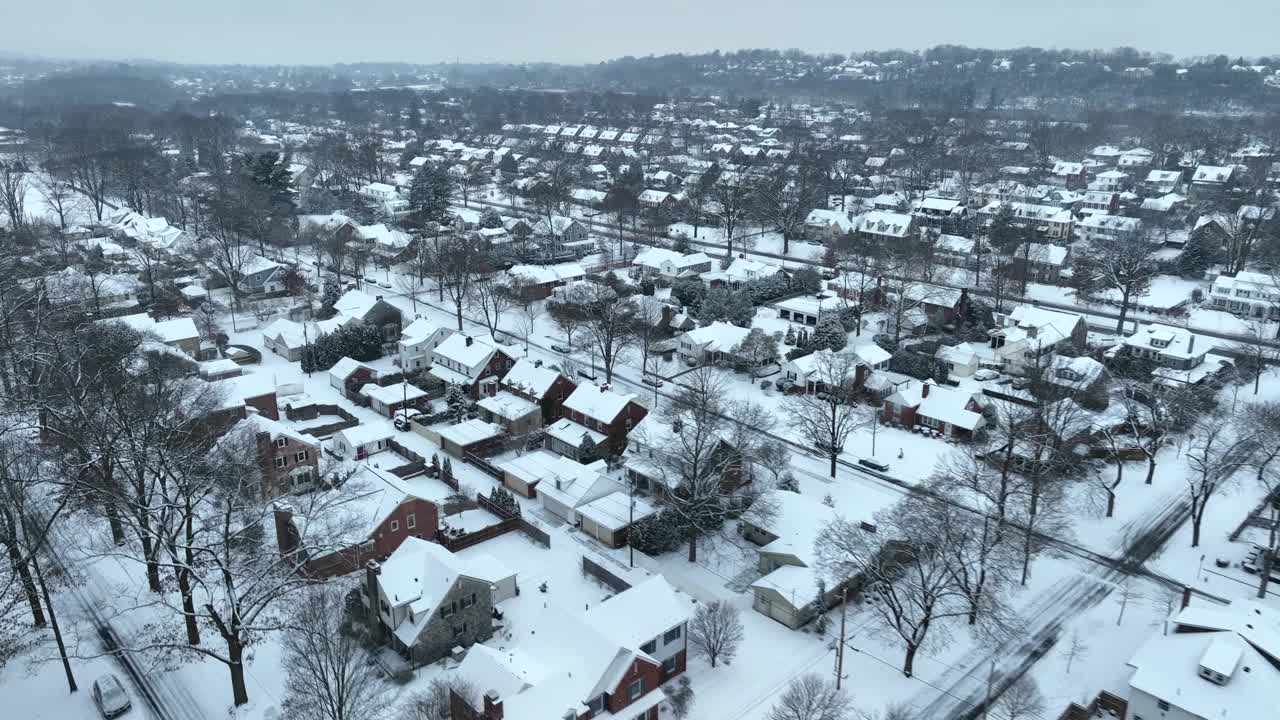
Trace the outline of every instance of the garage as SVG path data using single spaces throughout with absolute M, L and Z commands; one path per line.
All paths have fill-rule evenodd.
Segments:
M 816 614 L 813 602 L 817 593 L 816 575 L 811 568 L 793 565 L 784 565 L 769 573 L 752 584 L 754 610 L 793 629 L 797 629 L 814 618 Z

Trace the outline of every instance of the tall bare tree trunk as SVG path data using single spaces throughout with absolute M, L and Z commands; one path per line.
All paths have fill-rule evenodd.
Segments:
M 32 567 L 41 590 L 44 601 L 47 608 L 51 627 L 54 635 L 68 683 L 70 693 L 77 693 L 78 687 L 69 660 L 64 640 L 57 619 L 55 609 L 51 602 L 49 590 L 39 563 L 37 555 L 33 553 L 31 559 Z

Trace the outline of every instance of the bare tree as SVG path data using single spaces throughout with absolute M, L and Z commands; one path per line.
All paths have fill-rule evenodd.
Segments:
M 490 260 L 477 237 L 464 233 L 456 233 L 445 242 L 436 257 L 440 282 L 444 293 L 454 306 L 458 332 L 463 332 L 463 307 L 474 295 L 473 285 L 482 277 L 491 272 Z
M 1117 592 L 1119 599 L 1119 609 L 1116 624 L 1118 626 L 1122 625 L 1123 617 L 1129 603 L 1145 599 L 1145 595 L 1140 588 L 1135 585 L 1133 576 L 1126 576 L 1121 582 L 1117 588 Z
M 754 200 L 757 213 L 771 228 L 783 237 L 783 255 L 788 255 L 791 241 L 802 232 L 809 214 L 821 201 L 821 174 L 812 161 L 807 159 L 800 163 L 798 171 L 793 174 L 781 173 L 758 187 Z
M 1001 720 L 1030 720 L 1042 718 L 1047 708 L 1046 699 L 1033 678 L 1028 674 L 1024 674 L 1008 686 L 995 705 L 995 716 Z
M 740 610 L 723 599 L 700 605 L 688 627 L 690 642 L 707 656 L 714 669 L 719 661 L 731 662 L 744 636 L 744 628 L 740 619 Z
M 463 720 L 452 716 L 451 695 L 456 695 L 472 709 L 480 699 L 480 693 L 472 683 L 464 678 L 454 675 L 434 678 L 427 689 L 415 692 L 404 705 L 397 720 Z
M 81 196 L 69 183 L 50 177 L 43 177 L 36 184 L 37 190 L 46 204 L 53 212 L 57 216 L 59 228 L 64 231 L 68 228 L 68 217 L 79 210 L 81 203 Z
M 1195 424 L 1186 456 L 1190 472 L 1186 473 L 1188 496 L 1191 503 L 1192 535 L 1192 547 L 1199 546 L 1203 518 L 1209 502 L 1222 487 L 1230 482 L 1237 470 L 1249 463 L 1257 444 L 1253 436 L 1235 419 L 1220 411 L 1203 417 Z
M 1066 658 L 1066 666 L 1065 671 L 1069 676 L 1074 660 L 1078 658 L 1083 658 L 1090 648 L 1086 641 L 1081 637 L 1078 631 L 1073 631 L 1068 643 L 1064 647 L 1063 652 Z
M 946 621 L 952 618 L 968 617 L 970 605 L 964 589 L 957 580 L 952 557 L 941 551 L 937 529 L 942 518 L 966 512 L 931 496 L 911 495 L 888 512 L 877 518 L 877 533 L 867 533 L 860 523 L 838 517 L 821 532 L 815 544 L 820 566 L 837 578 L 864 577 L 866 591 L 872 598 L 871 608 L 883 631 L 901 640 L 905 647 L 903 674 L 912 676 L 916 654 L 927 642 L 939 645 L 950 640 Z M 881 537 L 895 537 L 894 543 L 881 546 Z
M 1119 293 L 1120 309 L 1116 329 L 1116 333 L 1123 333 L 1125 321 L 1133 301 L 1147 292 L 1151 281 L 1160 271 L 1154 256 L 1159 247 L 1146 233 L 1133 237 L 1124 236 L 1112 238 L 1095 239 L 1090 245 L 1090 252 L 1078 256 L 1081 260 L 1077 263 L 1075 280 L 1085 291 L 1113 290 Z
M 739 227 L 750 215 L 754 207 L 755 195 L 754 186 L 738 173 L 729 178 L 722 177 L 710 190 L 712 200 L 708 207 L 709 213 L 718 220 L 723 233 L 726 245 L 726 258 L 733 258 L 734 235 L 739 231 Z
M 1266 494 L 1266 513 L 1267 545 L 1259 573 L 1259 587 L 1257 595 L 1259 599 L 1265 599 L 1272 569 L 1280 551 L 1280 468 L 1275 461 L 1280 457 L 1280 404 L 1272 402 L 1251 406 L 1245 416 L 1251 428 L 1250 432 L 1258 439 L 1259 445 L 1253 461 L 1256 483 Z
M 856 356 L 823 350 L 816 354 L 815 368 L 809 380 L 821 385 L 813 391 L 787 397 L 785 408 L 792 426 L 801 436 L 812 441 L 819 452 L 829 459 L 830 477 L 836 477 L 837 461 L 848 439 L 856 430 L 870 424 L 872 412 L 857 403 L 856 377 L 858 362 Z
M 582 327 L 586 342 L 600 358 L 604 366 L 606 382 L 611 384 L 615 367 L 619 359 L 635 344 L 636 338 L 634 333 L 635 319 L 635 306 L 626 298 L 616 296 L 599 300 L 586 308 L 585 321 Z
M 767 715 L 767 720 L 846 720 L 852 716 L 852 702 L 850 697 L 835 687 L 831 681 L 815 673 L 807 673 L 791 681 Z
M 342 589 L 337 585 L 319 585 L 304 592 L 295 602 L 292 626 L 284 634 L 284 664 L 288 673 L 287 695 L 283 705 L 290 714 L 324 720 L 370 720 L 381 715 L 386 703 L 379 673 L 361 642 L 359 630 L 346 614 Z
M 513 304 L 512 292 L 505 278 L 492 277 L 488 278 L 478 278 L 470 283 L 469 293 L 470 297 L 469 307 L 478 310 L 485 326 L 489 331 L 494 342 L 499 342 L 498 335 L 501 317 Z
M 20 159 L 8 162 L 0 162 L 0 214 L 8 218 L 10 227 L 16 232 L 20 232 L 25 229 L 28 219 L 26 211 L 25 202 L 28 185 L 26 166 Z

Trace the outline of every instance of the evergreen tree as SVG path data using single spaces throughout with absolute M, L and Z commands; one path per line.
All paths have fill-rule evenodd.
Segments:
M 788 471 L 783 474 L 780 478 L 777 485 L 777 489 L 789 492 L 800 493 L 798 482 L 794 475 Z
M 448 483 L 452 483 L 454 476 L 450 457 L 446 457 L 443 462 L 442 475 L 443 479 Z
M 814 602 L 817 608 L 818 614 L 816 618 L 815 631 L 820 637 L 825 635 L 829 625 L 830 619 L 826 612 L 826 597 L 827 590 L 825 580 L 818 578 L 817 585 L 817 594 Z
M 514 515 L 520 516 L 521 512 L 521 508 L 512 494 L 504 487 L 500 485 L 494 487 L 490 494 L 489 498 L 492 503 L 498 507 Z
M 499 162 L 498 167 L 499 171 L 505 173 L 514 174 L 518 172 L 518 165 L 515 159 L 511 153 L 504 154 Z
M 847 332 L 842 324 L 838 313 L 827 313 L 822 315 L 814 331 L 812 338 L 812 346 L 817 350 L 828 348 L 834 351 L 841 351 L 847 344 Z
M 453 183 L 445 168 L 439 165 L 430 163 L 421 167 L 411 183 L 408 199 L 410 210 L 410 223 L 420 228 L 430 222 L 442 222 L 446 217 L 453 188 Z
M 480 220 L 480 227 L 488 229 L 497 229 L 503 227 L 502 217 L 496 210 L 489 208 L 484 211 Z
M 689 239 L 685 234 L 681 233 L 674 238 L 672 245 L 672 250 L 683 254 L 687 254 L 691 251 L 691 247 Z
M 629 542 L 635 549 L 648 555 L 654 556 L 673 551 L 682 545 L 685 539 L 676 523 L 667 512 L 660 512 L 636 522 L 629 531 Z
M 463 422 L 469 409 L 470 399 L 462 388 L 457 385 L 450 385 L 446 393 L 446 401 L 452 421 L 456 424 Z
M 582 464 L 591 464 L 600 458 L 599 448 L 589 434 L 584 434 L 579 449 L 579 454 L 578 461 Z

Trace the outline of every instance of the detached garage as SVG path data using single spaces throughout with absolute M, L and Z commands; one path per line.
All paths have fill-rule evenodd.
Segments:
M 797 629 L 812 620 L 817 614 L 816 596 L 818 591 L 817 576 L 811 568 L 785 564 L 752 584 L 754 610 L 781 623 L 791 629 Z
M 657 509 L 643 498 L 630 496 L 622 492 L 615 492 L 582 505 L 576 509 L 583 532 L 612 548 L 619 548 L 627 544 L 630 525 L 656 513 Z

